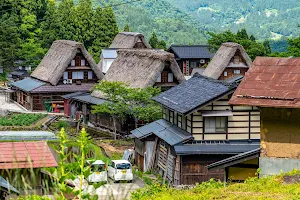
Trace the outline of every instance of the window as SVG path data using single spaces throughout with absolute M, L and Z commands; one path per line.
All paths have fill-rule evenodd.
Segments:
M 93 79 L 93 72 L 92 71 L 88 71 L 88 79 Z
M 85 66 L 86 64 L 85 59 L 81 59 L 81 66 Z
M 205 122 L 205 133 L 219 133 L 226 132 L 226 127 L 227 129 L 226 122 L 226 117 L 206 117 L 204 118 Z
M 224 75 L 226 77 L 228 75 L 226 71 L 225 70 Z
M 161 75 L 160 73 L 157 79 L 157 82 L 161 82 Z
M 68 79 L 68 72 L 64 72 L 63 79 Z
M 80 80 L 84 79 L 84 74 L 81 70 L 80 72 L 72 72 L 72 79 L 76 79 Z
M 71 62 L 71 66 L 75 66 L 75 61 L 74 58 Z
M 168 73 L 168 82 L 173 82 L 173 73 Z
M 168 111 L 170 112 L 169 115 L 169 121 L 172 123 L 174 123 L 174 112 L 172 111 Z
M 240 70 L 234 70 L 234 72 L 233 70 L 234 74 L 240 74 Z
M 191 68 L 196 68 L 197 66 L 197 62 L 191 62 L 190 65 Z

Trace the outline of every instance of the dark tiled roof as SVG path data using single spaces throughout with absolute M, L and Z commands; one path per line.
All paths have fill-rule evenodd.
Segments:
M 238 154 L 253 150 L 259 148 L 260 148 L 260 143 L 257 141 L 251 143 L 245 142 L 236 142 L 232 141 L 227 143 L 223 141 L 224 142 L 209 142 L 197 144 L 190 144 L 178 145 L 174 147 L 177 155 L 188 155 L 209 154 Z
M 275 107 L 296 108 L 300 108 L 300 95 L 299 91 L 300 85 L 300 58 L 279 58 L 261 57 L 257 57 L 249 71 L 246 73 L 245 77 L 234 94 L 232 98 L 229 103 L 236 105 L 248 105 L 266 107 Z
M 96 105 L 105 103 L 106 102 L 108 101 L 100 98 L 97 98 L 90 95 L 92 94 L 86 94 L 84 95 L 80 95 L 72 97 L 72 99 L 76 100 L 81 102 L 88 103 Z
M 228 167 L 245 161 L 255 158 L 259 157 L 260 153 L 260 148 L 257 148 L 252 150 L 233 156 L 228 158 L 211 164 L 206 167 L 210 170 L 222 168 Z
M 12 86 L 14 86 L 24 91 L 29 92 L 46 84 L 45 82 L 40 81 L 36 79 L 31 78 L 28 78 L 15 82 L 12 83 Z
M 84 83 L 80 85 L 75 84 L 67 85 L 68 84 L 58 85 L 54 85 L 56 86 L 50 85 L 45 85 L 35 89 L 30 92 L 33 93 L 41 93 L 58 92 L 65 92 L 69 93 L 76 92 L 89 92 L 92 88 L 94 84 L 86 83 Z
M 186 114 L 195 109 L 207 104 L 208 103 L 219 98 L 232 91 L 237 87 L 237 83 L 230 83 L 213 79 L 208 78 L 198 74 L 197 74 L 190 79 L 162 93 L 153 99 L 163 105 L 182 114 Z
M 172 45 L 169 49 L 168 51 L 170 52 L 172 50 L 177 57 L 181 59 L 197 59 L 212 58 L 214 55 L 214 53 L 211 53 L 208 48 L 208 45 Z
M 193 138 L 191 134 L 181 129 L 167 121 L 163 119 L 161 119 L 136 129 L 130 132 L 137 138 L 142 139 L 153 134 L 154 134 L 172 146 L 189 140 Z

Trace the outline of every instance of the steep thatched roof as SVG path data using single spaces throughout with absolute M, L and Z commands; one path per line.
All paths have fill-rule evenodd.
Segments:
M 143 43 L 144 48 L 151 48 L 151 47 L 147 41 L 145 39 L 143 34 L 134 32 L 120 32 L 114 39 L 109 48 L 127 48 L 127 49 L 131 48 L 135 48 L 137 43 L 139 42 Z
M 118 56 L 112 64 L 106 74 L 103 80 L 108 81 L 117 81 L 127 83 L 130 87 L 135 88 L 144 88 L 148 86 L 152 86 L 156 83 L 157 79 L 163 70 L 165 66 L 165 62 L 170 62 L 170 67 L 175 77 L 179 83 L 183 82 L 185 79 L 175 59 L 173 54 L 161 50 L 145 49 L 134 49 L 128 50 L 118 50 Z M 94 91 L 92 95 L 96 97 L 101 97 L 98 91 Z
M 215 55 L 212 60 L 206 68 L 202 75 L 212 78 L 217 79 L 221 76 L 221 75 L 227 66 L 228 67 L 231 60 L 236 53 L 238 50 L 244 61 L 245 61 L 246 65 L 245 67 L 250 68 L 252 64 L 251 58 L 248 55 L 243 47 L 243 46 L 240 45 L 236 43 L 227 42 L 229 43 L 223 43 Z
M 41 62 L 31 75 L 31 77 L 47 82 L 55 86 L 63 75 L 63 73 L 74 58 L 79 50 L 82 53 L 99 79 L 103 79 L 103 75 L 101 71 L 97 66 L 92 56 L 88 53 L 83 44 L 74 41 L 62 40 L 57 40 L 56 42 L 55 40 L 45 56 Z

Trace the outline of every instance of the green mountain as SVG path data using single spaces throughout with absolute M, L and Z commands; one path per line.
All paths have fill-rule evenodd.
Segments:
M 149 39 L 153 31 L 156 33 L 159 39 L 164 39 L 168 45 L 173 44 L 201 44 L 206 43 L 207 37 L 204 30 L 200 28 L 200 23 L 189 14 L 177 8 L 170 3 L 164 0 L 144 0 L 128 4 L 119 5 L 120 3 L 129 2 L 134 0 L 94 0 L 93 2 L 94 6 L 100 5 L 104 6 L 109 5 L 118 5 L 113 7 L 117 20 L 120 30 L 123 30 L 123 27 L 127 24 L 129 24 L 131 30 L 142 33 Z
M 113 8 L 115 12 L 120 30 L 128 23 L 132 31 L 144 33 L 148 39 L 154 30 L 160 39 L 164 39 L 168 45 L 173 44 L 197 44 L 206 43 L 207 36 L 206 31 L 220 32 L 227 30 L 237 31 L 242 28 L 246 28 L 249 33 L 254 35 L 257 39 L 278 39 L 284 37 L 295 37 L 300 35 L 300 29 L 298 26 L 300 19 L 300 0 L 294 0 L 213 0 L 140 0 L 142 1 L 115 6 Z M 101 5 L 114 5 L 126 2 L 130 2 L 134 0 L 93 0 L 94 6 Z
M 194 1 L 186 0 L 165 0 L 167 1 L 181 10 L 191 15 L 199 21 L 201 21 L 204 28 L 209 30 L 216 31 L 230 30 L 235 31 L 242 28 L 246 28 L 249 33 L 254 35 L 258 38 L 263 39 L 267 38 L 278 39 L 283 36 L 290 37 L 295 37 L 300 35 L 300 28 L 298 27 L 300 19 L 300 0 L 223 0 L 192 0 Z

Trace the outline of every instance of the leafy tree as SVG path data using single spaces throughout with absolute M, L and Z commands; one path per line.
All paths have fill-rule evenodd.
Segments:
M 131 88 L 127 85 L 121 82 L 114 82 L 102 81 L 96 85 L 95 90 L 99 90 L 108 101 L 103 104 L 100 104 L 93 107 L 93 113 L 104 113 L 109 115 L 113 118 L 115 137 L 116 135 L 116 119 L 118 118 L 124 120 L 127 116 L 131 116 L 135 118 L 136 124 L 138 120 L 142 120 L 148 122 L 161 118 L 161 109 L 159 105 L 152 100 L 152 98 L 160 93 L 160 89 L 158 88 L 148 87 L 144 89 L 136 88 Z
M 293 39 L 289 39 L 288 42 L 288 49 L 287 54 L 290 56 L 296 57 L 300 57 L 300 37 Z
M 150 44 L 152 48 L 160 49 L 164 49 L 165 51 L 166 47 L 166 42 L 162 40 L 160 42 L 158 39 L 155 33 L 156 32 L 153 32 L 149 41 L 149 45 Z
M 258 42 L 254 40 L 254 41 L 248 38 L 248 35 L 245 29 L 243 29 L 237 33 L 233 33 L 229 30 L 222 33 L 215 33 L 209 32 L 210 38 L 208 42 L 209 45 L 211 50 L 214 51 L 218 50 L 222 43 L 228 42 L 232 42 L 240 44 L 244 47 L 251 59 L 255 59 L 255 57 L 260 56 L 264 56 L 268 54 L 266 53 L 270 53 L 270 48 L 266 43 L 265 47 L 263 43 Z M 253 36 L 252 39 L 254 38 Z
M 130 28 L 128 24 L 126 24 L 123 29 L 124 32 L 130 32 Z

